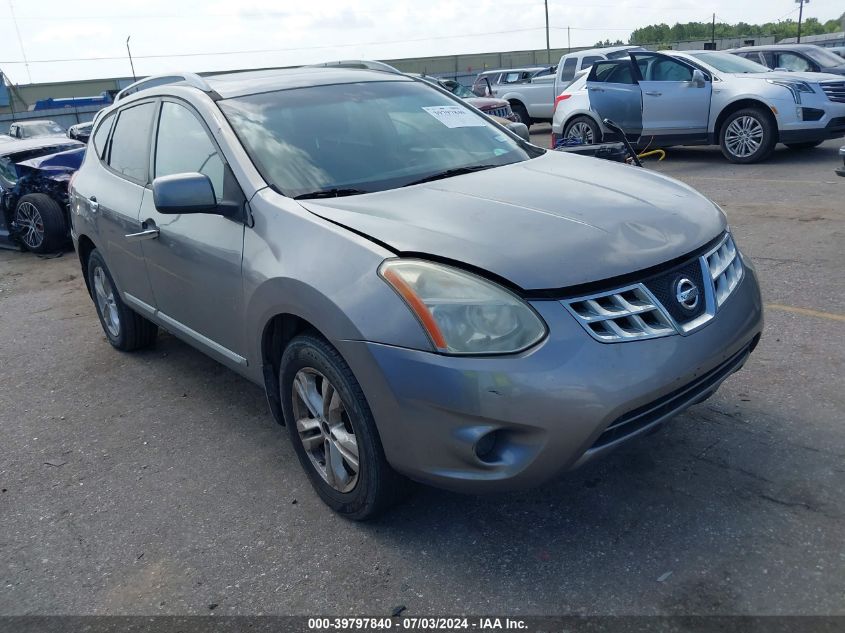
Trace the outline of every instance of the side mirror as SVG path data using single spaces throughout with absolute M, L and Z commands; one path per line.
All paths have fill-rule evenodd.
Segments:
M 704 88 L 706 81 L 706 77 L 702 71 L 698 69 L 694 69 L 692 76 L 692 85 L 699 88 Z
M 508 130 L 520 137 L 524 140 L 530 142 L 530 136 L 528 128 L 524 123 L 520 122 L 508 122 L 506 126 Z
M 155 208 L 163 214 L 204 213 L 215 213 L 219 210 L 212 183 L 207 175 L 196 173 L 182 173 L 156 178 L 153 182 L 153 192 Z

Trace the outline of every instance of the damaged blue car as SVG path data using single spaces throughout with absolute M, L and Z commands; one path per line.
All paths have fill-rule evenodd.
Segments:
M 39 254 L 57 251 L 69 242 L 68 191 L 70 179 L 82 163 L 86 146 L 81 142 L 65 138 L 50 137 L 24 140 L 16 140 L 0 145 L 0 246 L 23 248 Z

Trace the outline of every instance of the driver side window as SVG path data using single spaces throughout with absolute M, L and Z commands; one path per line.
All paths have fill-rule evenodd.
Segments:
M 655 81 L 671 81 L 675 82 L 684 81 L 691 81 L 693 72 L 691 68 L 674 60 L 665 58 L 657 58 L 647 69 L 648 73 L 645 77 L 646 80 Z
M 785 68 L 790 71 L 801 72 L 810 72 L 814 70 L 811 64 L 805 59 L 793 53 L 786 52 L 778 54 L 778 67 Z
M 155 166 L 155 177 L 184 173 L 197 172 L 208 176 L 211 181 L 217 201 L 222 202 L 224 195 L 224 163 L 204 127 L 192 112 L 183 106 L 166 100 L 162 105 L 156 145 Z

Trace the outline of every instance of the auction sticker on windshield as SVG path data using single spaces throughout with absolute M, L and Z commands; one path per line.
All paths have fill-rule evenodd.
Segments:
M 484 121 L 469 110 L 458 105 L 452 105 L 450 106 L 435 106 L 423 107 L 422 109 L 437 119 L 446 126 L 450 128 L 473 127 L 480 127 L 485 125 Z

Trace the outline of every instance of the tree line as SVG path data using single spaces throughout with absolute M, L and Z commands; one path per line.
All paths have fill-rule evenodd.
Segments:
M 628 45 L 666 45 L 676 41 L 695 40 L 710 40 L 713 30 L 712 22 L 687 22 L 670 26 L 664 23 L 646 26 L 634 30 L 629 38 Z M 762 24 L 750 24 L 742 22 L 735 24 L 715 22 L 715 39 L 725 38 L 774 36 L 776 40 L 798 36 L 798 22 L 791 19 L 777 22 L 770 22 Z M 823 22 L 816 18 L 808 18 L 802 21 L 801 32 L 802 36 L 836 32 L 842 30 L 842 21 L 845 17 L 845 13 L 837 19 L 832 19 Z M 623 45 L 623 40 L 597 42 L 597 46 Z

